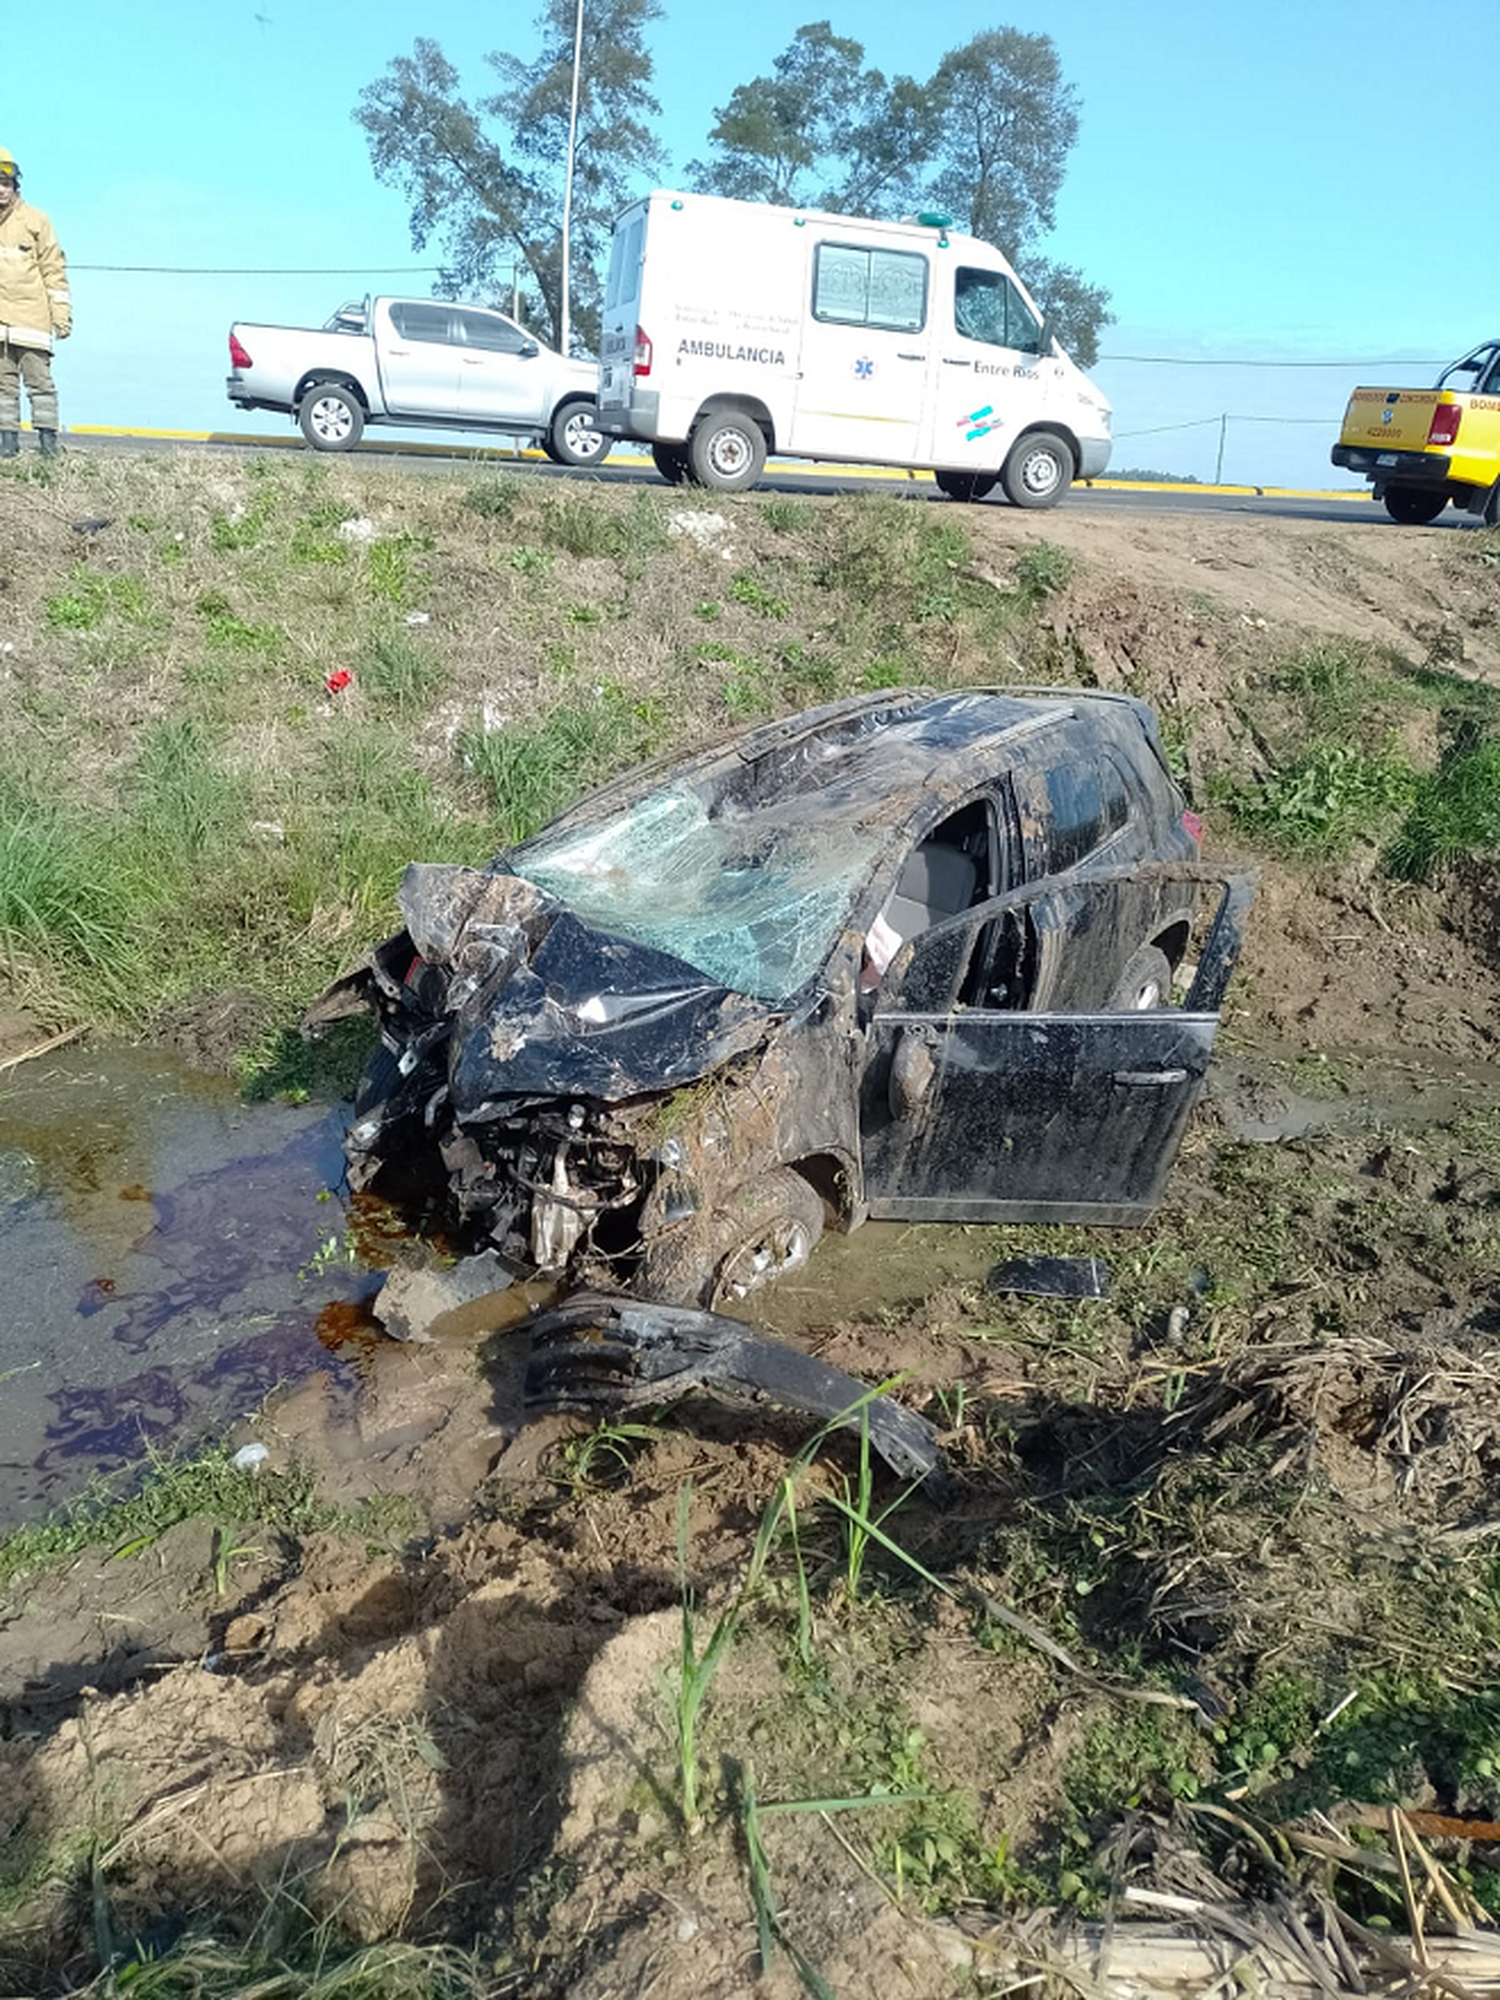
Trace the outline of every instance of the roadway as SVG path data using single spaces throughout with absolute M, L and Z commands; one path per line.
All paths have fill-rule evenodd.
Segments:
M 1065 503 L 1070 509 L 1228 514 L 1310 521 L 1389 524 L 1384 511 L 1373 504 L 1367 493 L 1203 484 L 1127 483 L 1106 481 L 1075 485 Z M 544 480 L 597 481 L 606 484 L 662 483 L 648 456 L 619 449 L 601 468 L 570 468 L 553 465 L 537 452 L 508 445 L 420 444 L 366 437 L 353 456 L 363 459 L 400 459 L 414 473 L 451 476 L 460 470 L 512 468 Z M 139 431 L 87 426 L 66 433 L 65 449 L 105 453 L 195 450 L 216 455 L 243 456 L 268 451 L 308 451 L 299 435 Z M 761 492 L 829 496 L 851 490 L 891 492 L 932 501 L 940 498 L 929 474 L 860 467 L 837 467 L 772 459 L 753 490 Z M 1461 530 L 1480 526 L 1478 518 L 1448 511 L 1435 526 Z M 1005 506 L 998 492 L 979 505 Z

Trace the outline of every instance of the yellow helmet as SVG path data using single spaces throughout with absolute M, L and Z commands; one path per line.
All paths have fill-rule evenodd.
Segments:
M 13 156 L 7 149 L 0 147 L 0 176 L 18 182 L 20 178 L 19 168 Z

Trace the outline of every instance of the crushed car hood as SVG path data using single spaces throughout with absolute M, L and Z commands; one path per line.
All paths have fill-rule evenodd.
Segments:
M 611 1102 L 689 1084 L 763 1040 L 778 1013 L 764 1003 L 726 988 L 668 953 L 589 927 L 549 894 L 517 876 L 451 865 L 414 864 L 407 869 L 398 898 L 407 927 L 331 988 L 306 1018 L 310 1028 L 373 1005 L 392 1021 L 402 1046 L 449 1044 L 447 1067 L 454 1112 L 464 1121 L 483 1122 L 489 1107 L 519 1097 L 584 1097 Z

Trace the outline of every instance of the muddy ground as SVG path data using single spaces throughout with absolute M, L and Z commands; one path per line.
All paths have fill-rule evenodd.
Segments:
M 655 1413 L 637 1436 L 515 1424 L 518 1340 L 365 1351 L 366 1394 L 331 1417 L 314 1381 L 256 1421 L 271 1456 L 233 1513 L 17 1573 L 0 1596 L 0 1991 L 78 1991 L 112 1956 L 187 1967 L 179 1991 L 246 1992 L 265 1968 L 400 1941 L 422 1952 L 375 1962 L 365 1991 L 626 1995 L 936 1995 L 978 1990 L 1035 1911 L 1097 1923 L 1128 1887 L 1220 1907 L 1292 1908 L 1320 1936 L 1330 1907 L 1405 1935 L 1411 1911 L 1378 1815 L 1403 1804 L 1456 1908 L 1500 1908 L 1500 1673 L 1494 1486 L 1500 1471 L 1500 872 L 1479 858 L 1411 886 L 1382 873 L 1373 845 L 1327 862 L 1250 849 L 1209 809 L 1209 853 L 1254 857 L 1264 870 L 1214 1076 L 1158 1220 L 1140 1233 L 906 1230 L 871 1297 L 859 1235 L 822 1248 L 827 1274 L 766 1303 L 764 1321 L 926 1410 L 948 1435 L 949 1489 L 906 1495 L 876 1468 L 867 1510 L 921 1571 L 848 1527 L 864 1479 L 857 1439 L 835 1438 L 798 1475 L 793 1529 L 782 1481 L 808 1425 L 700 1400 Z M 1500 578 L 1490 537 L 1455 531 L 975 509 L 976 574 L 1003 587 L 1035 543 L 1070 549 L 1079 566 L 1044 607 L 1037 677 L 1134 688 L 1180 719 L 1188 776 L 1201 799 L 1268 726 L 1256 666 L 1321 638 L 1379 646 L 1410 669 L 1500 688 Z M 1023 1302 L 985 1289 L 990 1263 L 1028 1247 L 1102 1253 L 1115 1276 L 1107 1302 Z M 702 1702 L 695 1811 L 685 1816 L 680 1722 L 685 1597 L 699 1659 L 721 1617 L 737 1621 Z M 344 1523 L 298 1529 L 255 1502 L 303 1466 Z M 399 1495 L 409 1509 L 348 1522 L 368 1494 Z M 1416 740 L 1437 723 L 1417 712 L 1392 719 Z M 782 1506 L 757 1572 L 757 1528 Z

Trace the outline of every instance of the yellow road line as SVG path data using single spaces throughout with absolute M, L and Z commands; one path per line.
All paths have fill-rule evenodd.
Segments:
M 1104 477 L 1079 481 L 1084 488 L 1112 491 L 1212 496 L 1341 500 L 1371 499 L 1370 489 L 1302 489 L 1270 485 L 1220 485 L 1196 482 L 1130 481 Z M 282 437 L 260 434 L 95 425 L 72 426 L 65 435 L 222 444 L 293 450 L 309 449 L 299 434 Z M 451 457 L 473 460 L 542 460 L 546 455 L 530 446 L 518 450 L 506 445 L 481 446 L 366 440 L 354 449 L 359 453 Z M 923 470 L 774 459 L 767 460 L 765 471 L 792 477 L 882 480 L 905 479 L 911 483 L 932 483 L 933 473 Z

